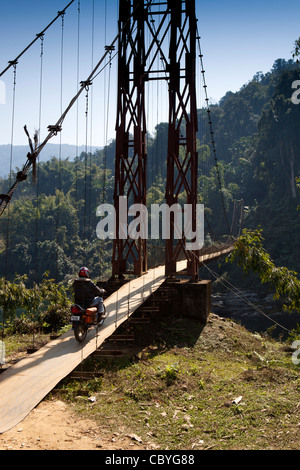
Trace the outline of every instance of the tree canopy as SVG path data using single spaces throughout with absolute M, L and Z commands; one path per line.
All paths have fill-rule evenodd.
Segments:
M 298 271 L 300 267 L 298 239 L 300 219 L 297 209 L 299 198 L 296 181 L 300 174 L 300 107 L 292 103 L 292 84 L 299 76 L 299 65 L 293 60 L 277 59 L 269 73 L 257 72 L 252 79 L 236 93 L 227 92 L 220 102 L 209 107 L 214 133 L 213 137 L 218 159 L 217 170 L 206 107 L 198 110 L 198 138 L 199 170 L 198 187 L 199 201 L 205 205 L 205 235 L 207 240 L 216 240 L 229 232 L 221 209 L 223 199 L 230 223 L 236 201 L 243 201 L 245 208 L 245 225 L 250 229 L 256 229 L 258 225 L 262 225 L 268 249 L 273 260 Z M 57 281 L 65 281 L 74 276 L 81 264 L 88 264 L 93 277 L 110 278 L 111 252 L 111 242 L 98 240 L 96 236 L 97 217 L 96 207 L 104 201 L 113 203 L 115 141 L 111 141 L 106 147 L 91 154 L 83 153 L 73 160 L 64 155 L 60 160 L 55 156 L 48 161 L 39 164 L 37 188 L 29 180 L 21 184 L 10 205 L 10 210 L 5 212 L 0 221 L 0 275 L 12 281 L 16 275 L 27 275 L 29 282 L 40 282 L 45 271 Z M 147 136 L 148 172 L 148 204 L 164 202 L 166 182 L 166 162 L 168 139 L 168 123 L 158 123 L 153 134 Z M 3 178 L 0 182 L 0 191 L 6 193 L 9 181 Z M 149 244 L 150 262 L 156 253 Z

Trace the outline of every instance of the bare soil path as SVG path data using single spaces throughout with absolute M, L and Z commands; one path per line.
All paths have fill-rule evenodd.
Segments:
M 42 402 L 18 425 L 5 433 L 0 435 L 0 450 L 142 450 L 146 448 L 132 437 L 126 435 L 122 429 L 118 433 L 114 433 L 110 430 L 109 426 L 100 428 L 95 421 L 81 417 L 72 410 L 72 406 L 58 400 L 47 400 Z

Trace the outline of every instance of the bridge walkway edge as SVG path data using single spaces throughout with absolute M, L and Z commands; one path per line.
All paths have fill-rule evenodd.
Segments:
M 45 397 L 60 381 L 68 375 L 84 360 L 100 347 L 103 342 L 114 333 L 116 329 L 134 313 L 165 281 L 164 265 L 150 270 L 144 275 L 127 283 L 109 297 L 105 301 L 108 316 L 104 324 L 97 332 L 95 328 L 89 331 L 86 341 L 81 345 L 75 339 L 71 329 L 56 340 L 50 342 L 35 353 L 19 361 L 0 376 L 0 435 L 9 430 L 21 422 Z M 186 268 L 186 261 L 177 263 L 177 272 Z

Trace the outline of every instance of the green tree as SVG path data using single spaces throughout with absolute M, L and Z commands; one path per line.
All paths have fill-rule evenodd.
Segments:
M 263 233 L 262 229 L 258 229 L 254 230 L 244 229 L 242 234 L 235 243 L 234 252 L 226 259 L 238 264 L 246 272 L 252 271 L 259 275 L 262 284 L 267 284 L 275 290 L 274 299 L 284 299 L 284 309 L 290 312 L 295 310 L 300 311 L 300 282 L 296 272 L 283 267 L 277 267 L 263 246 Z
M 300 135 L 299 130 L 300 112 L 300 108 L 292 103 L 291 98 L 291 85 L 298 76 L 298 72 L 294 71 L 290 72 L 284 72 L 281 76 L 273 96 L 267 109 L 262 114 L 259 124 L 259 134 L 255 159 L 256 175 L 258 179 L 264 181 L 269 196 L 274 196 L 275 194 L 280 197 L 287 195 L 292 198 L 297 198 L 295 179 L 300 170 Z
M 300 49 L 300 37 L 295 41 L 294 45 L 294 49 L 292 55 L 293 58 L 296 58 L 297 63 L 299 63 Z

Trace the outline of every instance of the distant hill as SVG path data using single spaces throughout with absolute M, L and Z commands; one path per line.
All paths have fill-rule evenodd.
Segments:
M 10 168 L 10 161 L 11 147 L 8 143 L 8 145 L 0 145 L 0 177 L 4 177 L 8 176 Z M 12 169 L 14 170 L 17 168 L 22 168 L 26 161 L 27 154 L 29 150 L 29 146 L 13 146 L 13 154 Z M 79 156 L 86 149 L 84 145 L 78 147 L 76 152 L 76 145 L 62 144 L 61 153 L 61 158 L 69 158 L 71 161 L 75 158 L 76 154 Z M 41 152 L 39 156 L 40 161 L 46 161 L 54 156 L 59 157 L 60 145 L 58 144 L 47 144 L 45 148 Z M 96 147 L 89 148 L 89 151 L 94 152 L 98 148 Z

